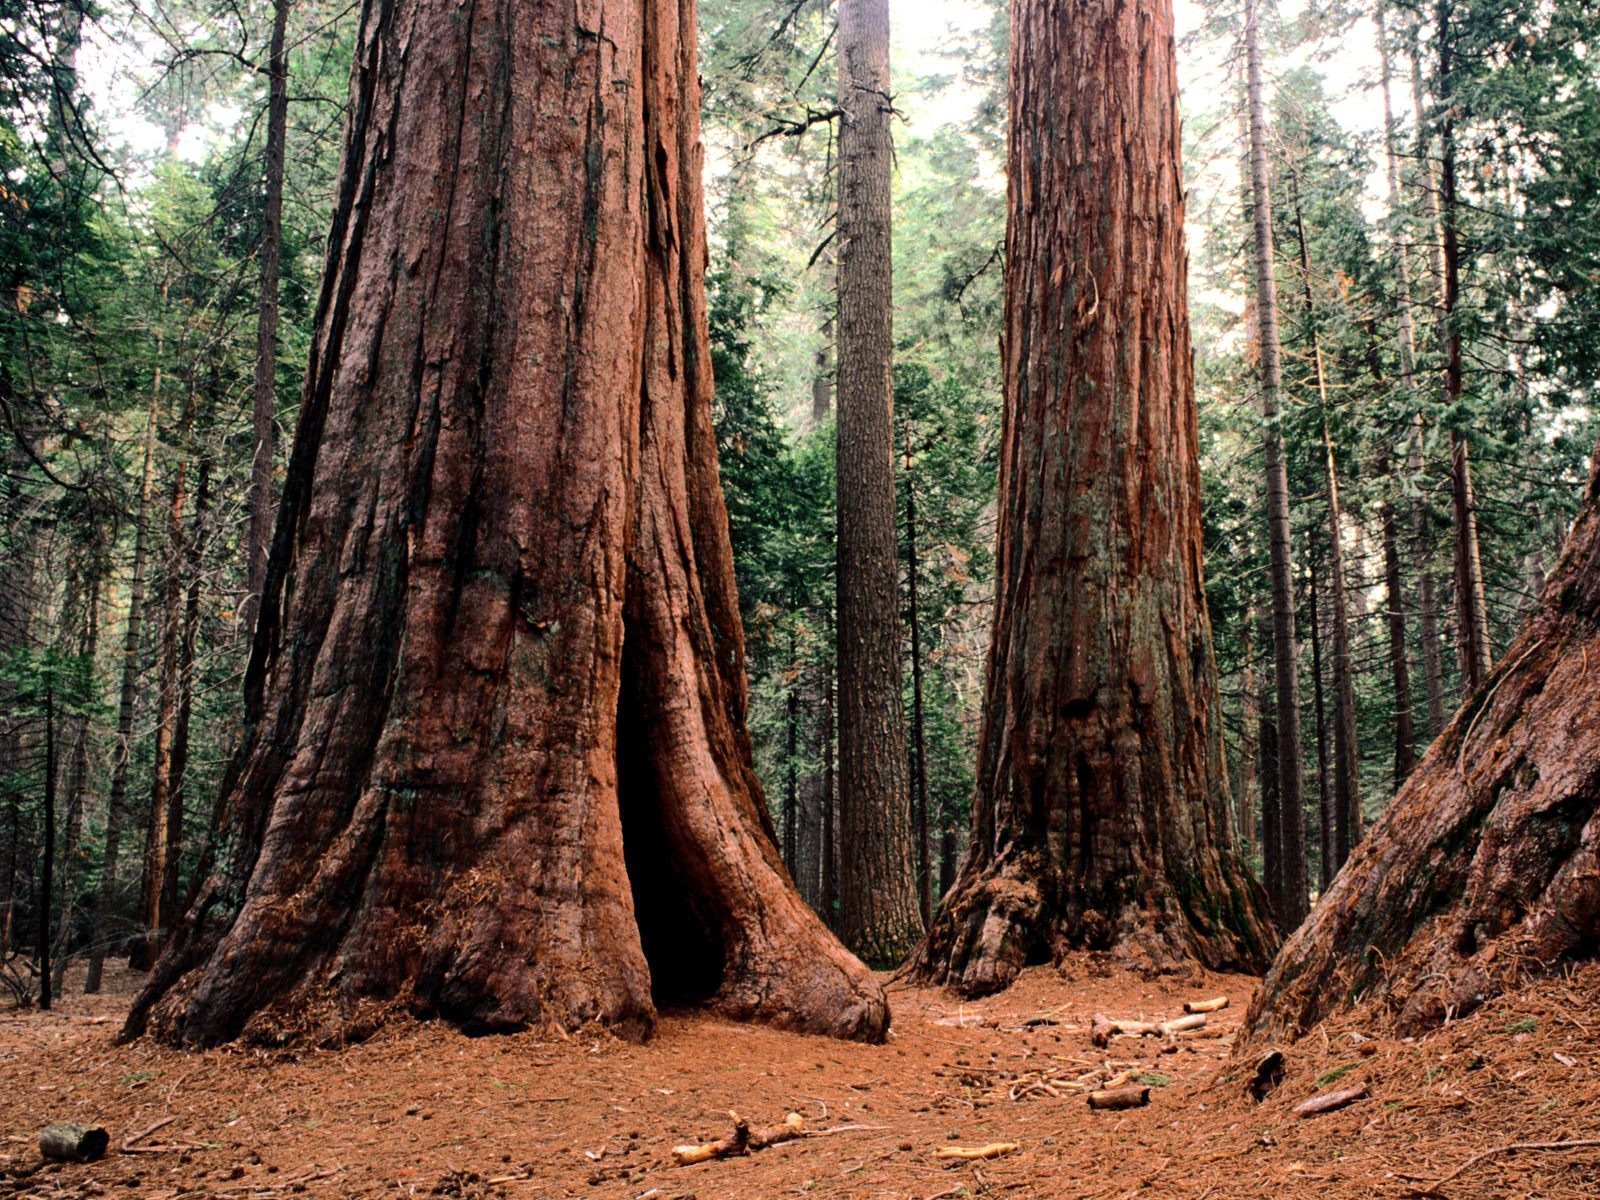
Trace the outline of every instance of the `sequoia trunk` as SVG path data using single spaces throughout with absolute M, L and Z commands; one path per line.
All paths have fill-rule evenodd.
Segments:
M 1473 1009 L 1529 971 L 1552 970 L 1572 957 L 1593 955 L 1593 931 L 1600 922 L 1600 673 L 1592 665 L 1600 660 L 1600 474 L 1590 475 L 1582 510 L 1537 608 L 1480 690 L 1470 695 L 1303 926 L 1285 947 L 1253 1001 L 1246 1023 L 1247 1035 L 1294 1037 L 1347 999 L 1380 999 L 1396 1012 L 1400 1028 L 1414 1032 Z
M 790 1028 L 871 1039 L 883 1037 L 888 1015 L 881 989 L 799 900 L 778 857 L 744 726 L 743 648 L 711 422 L 693 3 L 490 5 L 461 10 L 401 0 L 367 5 L 359 32 L 340 189 L 309 368 L 247 676 L 245 740 L 226 780 L 217 854 L 125 1026 L 190 1046 L 247 1038 L 332 1040 L 361 1035 L 394 1011 L 440 1016 L 477 1032 L 604 1023 L 631 1037 L 649 1032 L 658 1002 L 693 1003 Z
M 1273 946 L 1263 893 L 1233 854 L 1214 657 L 1202 586 L 1197 435 L 1188 324 L 1172 14 L 1169 0 L 1016 0 L 1012 19 L 1004 406 L 995 612 L 987 672 L 971 845 L 965 863 L 913 963 L 916 974 L 973 995 L 1004 987 L 1026 963 L 1056 959 L 1073 947 L 1109 949 L 1136 966 L 1155 970 L 1194 958 L 1213 967 L 1258 964 Z

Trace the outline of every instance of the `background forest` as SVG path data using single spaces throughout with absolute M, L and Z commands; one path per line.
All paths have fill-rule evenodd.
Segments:
M 1282 384 L 1277 415 L 1264 417 L 1241 5 L 1212 0 L 1180 7 L 1209 606 L 1219 662 L 1237 835 L 1287 921 L 1329 876 L 1529 610 L 1574 513 L 1596 433 L 1591 393 L 1600 352 L 1600 78 L 1592 55 L 1600 14 L 1579 0 L 1286 4 L 1267 17 L 1265 70 Z M 91 991 L 109 954 L 145 962 L 195 871 L 238 726 L 253 611 L 309 343 L 332 201 L 357 7 L 316 1 L 211 5 L 0 0 L 0 962 L 19 998 L 60 982 L 68 958 L 88 958 Z M 836 80 L 833 8 L 806 0 L 709 0 L 700 9 L 717 433 L 746 636 L 756 757 L 784 855 L 806 900 L 830 918 L 837 903 L 833 387 Z M 1004 6 L 977 0 L 896 18 L 895 441 L 909 800 L 932 898 L 950 885 L 966 836 L 990 606 L 999 423 L 1006 24 Z M 1266 449 L 1281 437 L 1293 558 L 1300 729 L 1282 738 L 1275 703 Z M 1282 835 L 1281 762 L 1295 755 L 1304 775 L 1304 848 Z

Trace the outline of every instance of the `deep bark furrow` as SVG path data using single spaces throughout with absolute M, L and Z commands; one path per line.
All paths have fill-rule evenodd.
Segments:
M 1021 0 L 1013 6 L 1004 411 L 996 589 L 971 848 L 913 964 L 917 974 L 973 994 L 1004 987 L 1025 963 L 1055 959 L 1074 947 L 1111 949 L 1138 966 L 1158 969 L 1193 958 L 1214 965 L 1260 963 L 1272 942 L 1259 889 L 1233 857 L 1213 658 L 1201 575 L 1197 438 L 1187 319 L 1172 14 L 1164 0 L 1121 5 L 1097 0 Z
M 605 1023 L 636 1037 L 650 1030 L 657 1001 L 703 1001 L 728 1014 L 844 1036 L 881 1038 L 888 1017 L 880 989 L 796 897 L 775 851 L 743 726 L 743 650 L 710 422 L 710 378 L 700 274 L 704 261 L 692 4 L 522 8 L 481 0 L 459 15 L 407 0 L 365 20 L 345 154 L 346 194 L 340 203 L 314 350 L 254 648 L 246 744 L 226 786 L 219 862 L 129 1019 L 178 1042 L 359 1036 L 394 1010 L 447 1017 L 475 1031 Z M 655 917 L 675 903 L 686 921 L 663 942 Z

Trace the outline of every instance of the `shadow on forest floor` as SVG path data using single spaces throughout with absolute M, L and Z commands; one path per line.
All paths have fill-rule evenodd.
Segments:
M 181 1200 L 294 1197 L 741 1197 L 1130 1197 L 1353 1197 L 1417 1195 L 1460 1168 L 1436 1194 L 1453 1198 L 1525 1196 L 1592 1198 L 1600 1194 L 1600 1147 L 1506 1151 L 1508 1143 L 1600 1139 L 1600 963 L 1523 989 L 1410 1044 L 1384 1037 L 1369 1014 L 1345 1014 L 1289 1050 L 1284 1081 L 1259 1105 L 1244 1094 L 1256 1053 L 1231 1060 L 1231 1040 L 1255 980 L 1215 975 L 1146 980 L 1075 958 L 1062 972 L 1033 968 L 1008 992 L 971 1004 L 932 990 L 893 985 L 894 1032 L 886 1046 L 852 1045 L 689 1015 L 668 1015 L 644 1047 L 593 1034 L 550 1043 L 527 1035 L 469 1038 L 438 1024 L 397 1025 L 344 1052 L 272 1053 L 239 1049 L 185 1055 L 147 1043 L 111 1045 L 137 977 L 116 974 L 111 994 L 84 998 L 72 986 L 57 1012 L 0 1012 L 0 1195 Z M 733 1109 L 757 1126 L 777 1125 L 793 1110 L 819 1133 L 744 1157 L 674 1168 L 670 1147 L 726 1136 Z M 1119 1038 L 1102 1051 L 1090 1044 L 1091 1015 L 1157 1019 L 1180 1014 L 1185 1001 L 1226 994 L 1231 1004 L 1165 1054 L 1158 1038 Z M 112 1131 L 113 1155 L 95 1164 L 54 1166 L 16 1178 L 39 1161 L 35 1138 L 47 1121 L 101 1122 Z M 1147 1108 L 1091 1112 L 1080 1090 L 1121 1074 L 1152 1089 Z M 1298 1120 L 1292 1107 L 1319 1092 L 1365 1084 L 1370 1095 L 1335 1113 Z M 995 1159 L 950 1165 L 934 1158 L 939 1146 L 1015 1142 L 1018 1148 Z

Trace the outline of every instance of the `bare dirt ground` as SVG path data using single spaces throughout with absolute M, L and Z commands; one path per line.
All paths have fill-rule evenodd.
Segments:
M 1288 1050 L 1284 1081 L 1259 1105 L 1245 1091 L 1258 1051 L 1232 1058 L 1232 1038 L 1254 981 L 1240 976 L 1145 980 L 1081 959 L 1062 970 L 1032 969 L 1007 993 L 965 1005 L 944 992 L 893 985 L 894 1033 L 884 1047 L 857 1046 L 688 1015 L 666 1016 L 650 1044 L 634 1046 L 600 1033 L 553 1042 L 526 1035 L 470 1039 L 441 1024 L 399 1025 L 342 1052 L 172 1051 L 149 1043 L 111 1044 L 135 980 L 120 977 L 112 994 L 85 999 L 72 988 L 56 1012 L 0 1011 L 0 1196 L 260 1200 L 288 1197 L 647 1197 L 651 1200 L 788 1197 L 936 1198 L 1341 1197 L 1600 1197 L 1600 963 L 1528 987 L 1413 1043 L 1385 1037 L 1373 1014 L 1347 1014 Z M 670 1148 L 727 1135 L 730 1109 L 763 1127 L 800 1112 L 810 1135 L 748 1156 L 676 1168 Z M 1158 1039 L 1120 1038 L 1101 1051 L 1090 1044 L 1091 1015 L 1156 1019 L 1180 1014 L 1183 1001 L 1227 994 L 1231 1004 L 1165 1054 Z M 112 1132 L 112 1153 L 100 1162 L 38 1167 L 37 1132 L 47 1121 L 101 1122 Z M 1080 1088 L 1129 1071 L 1152 1089 L 1149 1106 L 1120 1112 L 1091 1112 Z M 1292 1107 L 1317 1093 L 1363 1084 L 1371 1095 L 1335 1113 L 1298 1120 Z M 940 1146 L 1016 1142 L 1001 1158 L 950 1165 L 934 1157 Z M 1508 1144 L 1592 1142 L 1598 1144 L 1507 1151 Z

